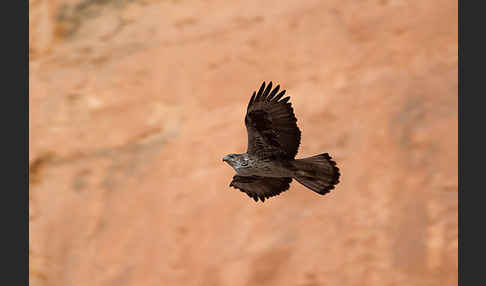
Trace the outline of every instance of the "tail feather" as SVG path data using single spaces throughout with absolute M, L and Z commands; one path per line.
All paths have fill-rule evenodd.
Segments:
M 340 174 L 339 169 L 327 152 L 322 154 L 302 159 L 298 159 L 294 161 L 296 169 L 294 179 L 303 185 L 319 194 L 324 195 L 331 191 L 339 182 Z

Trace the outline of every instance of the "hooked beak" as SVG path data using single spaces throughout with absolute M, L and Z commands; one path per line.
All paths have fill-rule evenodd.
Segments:
M 227 155 L 223 157 L 222 160 L 222 161 L 227 162 L 225 161 L 229 161 L 230 157 Z

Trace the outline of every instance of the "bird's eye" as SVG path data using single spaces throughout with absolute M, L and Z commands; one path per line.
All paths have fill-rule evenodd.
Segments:
M 241 164 L 243 166 L 247 166 L 248 165 L 248 161 L 247 160 L 243 160 Z

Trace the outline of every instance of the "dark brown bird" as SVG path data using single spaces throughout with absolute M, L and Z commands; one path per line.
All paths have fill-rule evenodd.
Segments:
M 266 198 L 275 196 L 289 189 L 292 179 L 296 180 L 303 185 L 317 193 L 323 195 L 331 191 L 339 181 L 340 174 L 336 164 L 327 153 L 301 159 L 295 159 L 300 144 L 301 134 L 291 104 L 288 97 L 282 98 L 285 93 L 285 89 L 279 93 L 280 86 L 278 84 L 272 91 L 272 81 L 265 87 L 264 81 L 258 92 L 254 92 L 249 102 L 245 119 L 248 137 L 247 153 L 226 155 L 223 160 L 231 166 L 237 172 L 229 186 L 240 190 L 256 201 L 260 199 L 263 203 Z

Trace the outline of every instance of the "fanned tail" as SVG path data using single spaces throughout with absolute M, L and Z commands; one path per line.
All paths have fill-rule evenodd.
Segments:
M 329 193 L 339 182 L 340 174 L 339 169 L 327 152 L 322 154 L 302 159 L 298 159 L 293 162 L 296 169 L 294 179 L 303 185 L 317 193 L 323 195 Z

